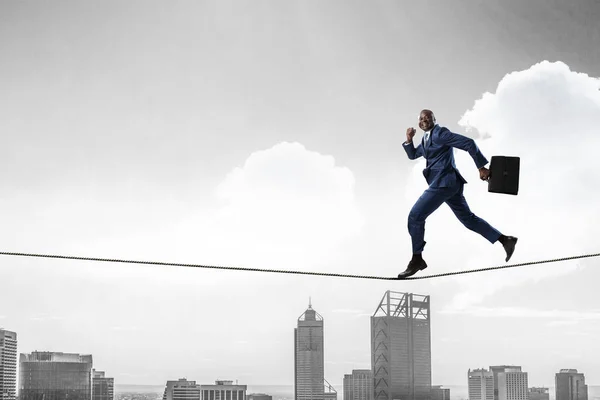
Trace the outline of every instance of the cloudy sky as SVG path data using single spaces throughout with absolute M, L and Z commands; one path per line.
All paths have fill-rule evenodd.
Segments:
M 513 263 L 599 252 L 600 172 L 597 167 L 600 114 L 600 3 L 562 0 L 444 2 L 332 1 L 204 1 L 191 2 L 124 1 L 4 1 L 0 3 L 0 194 L 0 250 L 238 266 L 394 276 L 404 269 L 412 253 L 405 221 L 411 206 L 426 186 L 421 173 L 425 161 L 409 161 L 402 148 L 406 127 L 416 127 L 419 110 L 431 107 L 441 125 L 474 138 L 485 155 L 521 156 L 521 188 L 518 196 L 489 194 L 468 154 L 456 150 L 457 166 L 469 182 L 464 191 L 473 211 L 506 234 L 520 237 Z M 370 368 L 370 317 L 387 289 L 431 295 L 433 384 L 465 385 L 467 370 L 497 364 L 523 365 L 531 385 L 551 385 L 559 368 L 579 368 L 590 384 L 600 384 L 600 343 L 599 258 L 429 280 L 394 282 L 6 257 L 0 259 L 0 326 L 19 333 L 19 352 L 42 350 L 93 354 L 95 366 L 122 383 L 159 385 L 182 376 L 208 384 L 216 379 L 235 379 L 248 384 L 293 384 L 293 328 L 311 298 L 314 308 L 325 317 L 325 379 L 336 385 L 354 368 Z M 505 264 L 503 250 L 464 228 L 445 205 L 427 220 L 428 274 Z

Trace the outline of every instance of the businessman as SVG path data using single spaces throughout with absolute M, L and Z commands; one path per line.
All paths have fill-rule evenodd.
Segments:
M 421 195 L 411 210 L 408 217 L 408 230 L 412 240 L 412 246 L 413 256 L 406 270 L 398 275 L 399 280 L 410 276 L 428 267 L 422 256 L 423 249 L 426 243 L 424 239 L 426 218 L 444 203 L 448 205 L 462 224 L 467 228 L 479 234 L 492 243 L 501 242 L 506 252 L 506 262 L 510 259 L 514 251 L 517 241 L 517 237 L 505 236 L 485 221 L 477 216 L 470 210 L 463 193 L 464 186 L 467 182 L 461 175 L 455 165 L 453 149 L 457 148 L 468 152 L 473 159 L 479 171 L 480 179 L 486 181 L 489 177 L 489 171 L 485 166 L 488 162 L 472 139 L 452 132 L 446 128 L 436 124 L 435 116 L 431 110 L 423 110 L 419 117 L 419 127 L 425 132 L 421 142 L 415 149 L 413 142 L 415 128 L 408 128 L 406 134 L 406 142 L 402 145 L 409 159 L 413 160 L 423 156 L 426 160 L 426 168 L 422 171 L 429 186 L 427 190 Z

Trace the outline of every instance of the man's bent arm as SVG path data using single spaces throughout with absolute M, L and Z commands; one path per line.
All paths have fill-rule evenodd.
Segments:
M 465 136 L 458 134 L 452 132 L 447 129 L 442 129 L 439 134 L 439 143 L 443 144 L 463 150 L 468 152 L 473 159 L 478 169 L 483 167 L 489 162 L 482 153 L 476 144 L 474 140 Z
M 403 147 L 405 150 L 407 154 L 409 159 L 413 160 L 418 158 L 422 156 L 423 154 L 423 150 L 421 145 L 419 144 L 415 150 L 415 148 L 412 141 L 411 142 L 407 142 L 403 143 Z

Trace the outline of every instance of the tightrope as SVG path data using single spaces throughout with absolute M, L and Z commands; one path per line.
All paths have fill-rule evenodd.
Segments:
M 302 271 L 237 267 L 194 264 L 135 260 L 104 258 L 46 254 L 42 254 L 11 252 L 0 252 L 0 255 L 24 257 L 45 258 L 75 260 L 101 262 L 151 265 L 181 267 L 243 271 L 266 272 L 271 273 L 294 274 L 335 277 L 365 279 L 380 280 L 412 280 L 427 279 L 466 274 L 502 269 L 519 267 L 540 264 L 567 261 L 577 259 L 587 258 L 600 256 L 600 253 L 589 254 L 544 260 L 541 260 L 521 263 L 467 270 L 450 272 L 428 275 L 418 275 L 405 278 L 365 275 L 344 274 L 321 272 Z

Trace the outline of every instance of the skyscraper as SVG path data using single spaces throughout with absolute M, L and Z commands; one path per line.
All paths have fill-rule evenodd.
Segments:
M 494 385 L 494 400 L 499 400 L 498 374 L 507 370 L 508 369 L 517 369 L 520 371 L 521 366 L 503 365 L 500 365 L 496 366 L 490 366 L 489 368 L 493 375 Z
M 167 382 L 163 396 L 163 400 L 201 400 L 201 385 L 197 384 L 196 381 L 189 381 L 184 378 L 182 378 L 176 381 L 167 381 Z M 236 392 L 235 400 L 243 400 L 239 399 Z M 214 400 L 214 393 L 213 395 L 213 400 Z M 223 400 L 226 398 L 223 396 Z M 231 400 L 231 397 L 228 398 Z
M 99 371 L 93 370 L 92 391 L 92 400 L 114 400 L 114 378 L 106 377 L 104 371 Z
M 556 400 L 588 400 L 588 388 L 585 382 L 585 378 L 583 373 L 579 373 L 576 369 L 561 369 L 560 372 L 555 374 Z
M 19 391 L 19 400 L 63 400 L 67 398 L 71 400 L 92 400 L 92 356 L 68 353 L 50 352 L 33 352 L 29 354 L 20 354 Z
M 520 367 L 516 367 L 512 368 L 507 368 L 502 372 L 497 372 L 498 390 L 498 400 L 528 400 L 528 376 L 527 372 L 523 372 Z
M 295 344 L 294 348 L 295 368 L 295 400 L 324 400 L 324 329 L 322 316 L 312 309 L 310 301 L 308 308 L 298 319 L 297 326 L 294 330 L 294 338 Z
M 0 400 L 14 400 L 16 397 L 16 386 L 17 382 L 16 378 L 17 368 L 17 333 L 0 328 Z
M 429 296 L 387 291 L 383 297 L 374 314 L 371 318 L 371 350 L 372 368 L 374 376 L 374 394 L 375 400 L 429 400 L 431 392 L 431 348 L 430 325 L 430 300 Z
M 352 371 L 352 374 L 344 375 L 344 380 L 343 384 L 344 388 L 344 400 L 373 400 L 373 372 L 369 369 L 357 369 Z
M 494 400 L 494 377 L 492 371 L 488 371 L 483 369 L 468 370 L 468 392 L 469 400 Z

